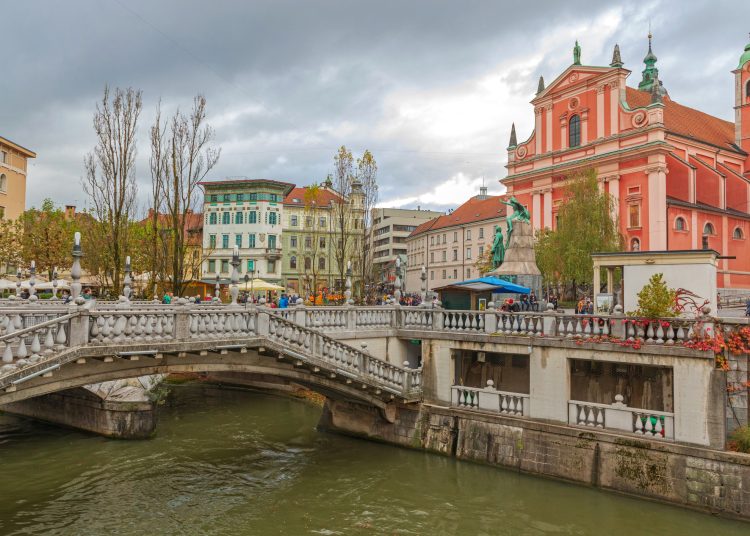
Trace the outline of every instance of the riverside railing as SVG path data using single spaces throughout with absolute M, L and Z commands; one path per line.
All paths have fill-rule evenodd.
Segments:
M 622 395 L 616 395 L 616 401 L 611 405 L 571 400 L 568 404 L 569 408 L 568 424 L 579 426 L 630 433 L 652 439 L 659 439 L 674 440 L 674 413 L 635 408 L 631 408 L 624 404 Z

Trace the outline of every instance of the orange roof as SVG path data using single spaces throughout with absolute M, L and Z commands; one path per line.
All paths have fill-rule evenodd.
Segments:
M 680 104 L 664 96 L 664 121 L 666 130 L 672 133 L 708 143 L 715 146 L 737 152 L 739 150 L 735 144 L 734 122 L 726 121 L 695 109 Z M 651 104 L 651 93 L 627 87 L 626 92 L 626 98 L 630 108 L 638 108 L 647 106 Z
M 285 198 L 283 202 L 284 205 L 301 206 L 305 206 L 305 196 L 306 192 L 309 187 L 294 187 Z M 339 194 L 323 187 L 319 187 L 318 202 L 319 206 L 328 206 L 333 202 L 337 202 L 340 198 Z
M 438 217 L 421 224 L 412 232 L 410 236 L 415 236 L 424 232 L 431 231 L 461 225 L 469 224 L 492 219 L 499 219 L 506 216 L 506 205 L 499 203 L 503 196 L 488 196 L 482 200 L 478 195 L 471 198 L 452 212 Z

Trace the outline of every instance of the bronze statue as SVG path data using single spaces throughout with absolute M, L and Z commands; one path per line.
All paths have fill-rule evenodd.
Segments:
M 493 268 L 496 268 L 501 265 L 504 259 L 505 251 L 505 244 L 504 244 L 502 231 L 500 226 L 496 224 L 495 229 L 495 235 L 492 247 L 492 260 Z
M 508 247 L 510 243 L 510 240 L 513 229 L 513 221 L 530 222 L 530 215 L 528 209 L 513 196 L 507 201 L 502 201 L 500 202 L 513 208 L 514 212 L 509 216 L 506 217 L 507 227 L 507 241 L 504 249 Z

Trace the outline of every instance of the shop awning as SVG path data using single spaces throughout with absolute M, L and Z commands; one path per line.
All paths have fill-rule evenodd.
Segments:
M 467 280 L 437 288 L 434 290 L 446 290 L 450 289 L 457 290 L 464 290 L 478 292 L 509 293 L 522 294 L 530 294 L 530 289 L 507 281 L 496 277 L 485 277 Z

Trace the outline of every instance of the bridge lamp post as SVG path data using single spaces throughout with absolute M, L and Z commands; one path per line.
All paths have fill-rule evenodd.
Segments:
M 246 273 L 243 278 L 245 285 L 245 292 L 247 289 L 247 285 L 250 280 L 250 277 L 248 273 Z M 245 300 L 245 309 L 247 308 L 247 304 L 250 298 L 248 296 Z
M 232 267 L 231 282 L 230 290 L 231 300 L 231 305 L 237 305 L 237 300 L 239 291 L 238 287 L 239 281 L 239 274 L 238 269 L 240 264 L 239 253 L 239 249 L 236 244 L 233 249 L 232 261 L 231 262 Z
M 71 301 L 76 304 L 80 295 L 82 287 L 80 282 L 81 272 L 80 260 L 83 255 L 81 247 L 81 233 L 77 231 L 74 235 L 74 244 L 72 254 L 73 258 L 73 262 L 71 270 Z

